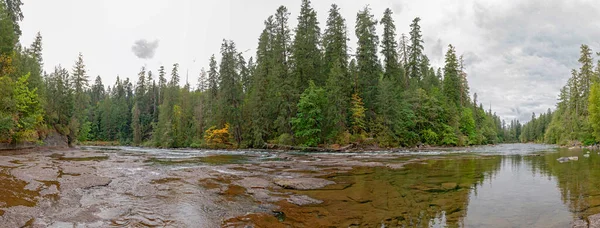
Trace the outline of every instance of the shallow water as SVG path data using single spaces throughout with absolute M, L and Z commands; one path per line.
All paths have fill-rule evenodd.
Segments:
M 244 227 L 249 224 L 258 227 L 554 227 L 569 227 L 572 221 L 600 213 L 600 155 L 595 151 L 559 149 L 550 146 L 531 144 L 508 144 L 460 149 L 409 151 L 385 151 L 346 153 L 262 151 L 258 150 L 231 151 L 227 150 L 181 150 L 122 147 L 84 147 L 79 150 L 11 152 L 0 154 L 0 227 L 31 225 L 35 227 L 78 226 L 94 227 L 125 226 L 192 227 L 201 223 L 203 227 Z M 330 180 L 333 184 L 308 190 L 296 190 L 277 186 L 275 179 L 316 178 Z M 299 206 L 288 199 L 292 196 L 305 196 L 321 203 Z M 557 158 L 578 156 L 579 160 L 560 163 Z

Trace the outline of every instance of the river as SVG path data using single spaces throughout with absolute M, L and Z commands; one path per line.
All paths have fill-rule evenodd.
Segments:
M 45 150 L 0 151 L 0 227 L 296 227 L 571 227 L 574 221 L 584 221 L 590 216 L 600 213 L 600 155 L 595 151 L 558 148 L 551 146 L 531 144 L 507 144 L 459 149 L 411 151 L 390 151 L 351 153 L 323 153 L 247 150 L 232 151 L 206 150 L 177 150 L 124 147 L 86 147 L 64 150 Z M 577 160 L 559 161 L 560 157 L 577 157 Z

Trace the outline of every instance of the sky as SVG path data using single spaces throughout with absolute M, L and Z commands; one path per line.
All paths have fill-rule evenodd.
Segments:
M 449 43 L 455 45 L 458 54 L 464 55 L 471 93 L 477 93 L 479 102 L 492 109 L 505 120 L 518 119 L 524 123 L 531 118 L 532 112 L 539 113 L 554 109 L 560 88 L 565 84 L 572 68 L 579 68 L 578 60 L 580 44 L 586 44 L 596 51 L 600 51 L 600 6 L 593 0 L 491 0 L 487 1 L 463 0 L 313 0 L 312 4 L 318 14 L 321 29 L 324 29 L 329 8 L 333 3 L 338 4 L 346 21 L 350 38 L 349 44 L 353 53 L 356 45 L 354 29 L 357 12 L 368 5 L 377 19 L 381 18 L 386 7 L 393 10 L 398 34 L 408 33 L 411 20 L 420 16 L 426 52 L 434 67 L 443 67 L 443 57 Z M 289 29 L 295 28 L 301 0 L 222 0 L 216 1 L 174 0 L 102 0 L 24 0 L 21 43 L 28 47 L 39 30 L 43 37 L 43 54 L 45 71 L 51 72 L 57 64 L 71 70 L 79 52 L 83 54 L 91 82 L 99 74 L 105 85 L 113 85 L 117 77 L 135 80 L 142 65 L 155 72 L 161 64 L 170 69 L 173 63 L 179 63 L 182 81 L 188 78 L 190 84 L 195 85 L 201 68 L 208 68 L 208 60 L 214 53 L 219 60 L 219 50 L 223 39 L 233 40 L 241 52 L 248 57 L 253 56 L 266 18 L 274 13 L 280 5 L 286 6 L 290 12 Z M 143 39 L 148 46 L 156 46 L 153 53 L 133 52 L 133 45 Z M 379 25 L 378 36 L 383 31 Z

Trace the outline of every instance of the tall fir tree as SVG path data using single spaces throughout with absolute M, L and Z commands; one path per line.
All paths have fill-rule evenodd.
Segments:
M 374 18 L 369 7 L 366 7 L 357 14 L 357 18 L 355 31 L 358 39 L 358 43 L 356 55 L 358 74 L 359 89 L 361 96 L 364 100 L 365 107 L 367 110 L 367 121 L 373 121 L 375 118 L 375 112 L 379 78 L 381 77 L 381 68 L 378 57 L 377 50 L 379 39 L 376 33 L 376 28 L 377 22 Z
M 423 76 L 423 73 L 420 67 L 421 66 L 421 62 L 423 58 L 424 52 L 423 40 L 421 32 L 421 27 L 418 23 L 422 20 L 418 17 L 411 22 L 410 29 L 409 37 L 410 43 L 408 53 L 408 63 L 406 67 L 411 84 L 415 84 L 421 80 Z
M 303 0 L 298 18 L 298 24 L 295 30 L 295 35 L 290 58 L 293 63 L 292 72 L 293 76 L 296 80 L 296 84 L 299 91 L 304 91 L 304 89 L 308 87 L 308 81 L 313 80 L 317 85 L 321 86 L 325 84 L 326 78 L 322 75 L 321 62 L 322 64 L 320 47 L 321 39 L 321 34 L 315 10 L 312 8 L 310 0 Z

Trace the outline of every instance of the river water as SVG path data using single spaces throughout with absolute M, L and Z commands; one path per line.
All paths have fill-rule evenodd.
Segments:
M 26 225 L 34 227 L 324 227 L 570 227 L 572 222 L 600 213 L 600 156 L 598 152 L 579 149 L 566 149 L 534 144 L 508 144 L 452 150 L 362 152 L 358 153 L 326 153 L 262 151 L 167 150 L 126 147 L 87 147 L 69 150 L 57 150 L 0 152 L 0 227 L 18 227 Z M 579 160 L 557 161 L 560 157 L 577 157 Z

